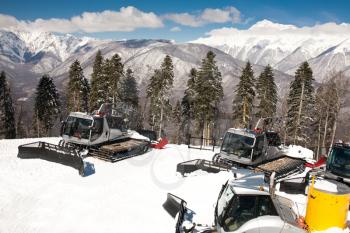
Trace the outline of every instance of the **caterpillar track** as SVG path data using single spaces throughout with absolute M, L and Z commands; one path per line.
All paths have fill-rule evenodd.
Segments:
M 88 153 L 87 156 L 89 156 L 97 158 L 105 161 L 112 162 L 112 163 L 139 155 L 140 155 L 148 151 L 150 143 L 148 141 L 133 139 L 129 139 L 121 141 L 120 141 L 110 144 L 104 145 L 100 147 L 94 147 L 90 148 Z
M 213 156 L 212 163 L 217 166 L 226 167 L 243 167 L 248 168 L 256 172 L 264 172 L 268 177 L 274 172 L 276 173 L 275 178 L 276 180 L 281 179 L 291 174 L 302 172 L 304 168 L 305 161 L 301 159 L 289 157 L 285 155 L 280 156 L 280 157 L 265 161 L 257 165 L 244 165 L 240 163 L 221 157 L 219 153 Z

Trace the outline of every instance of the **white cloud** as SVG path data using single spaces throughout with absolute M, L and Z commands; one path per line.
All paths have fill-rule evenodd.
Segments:
M 179 24 L 192 27 L 197 27 L 212 23 L 225 23 L 229 22 L 236 23 L 242 23 L 241 15 L 240 11 L 233 7 L 228 7 L 223 9 L 217 9 L 207 8 L 202 11 L 195 14 L 183 13 L 179 13 L 167 14 L 163 15 L 163 18 L 167 19 Z
M 44 19 L 40 18 L 30 21 L 17 19 L 11 15 L 0 14 L 0 29 L 17 29 L 35 31 L 43 31 L 64 33 L 83 32 L 91 33 L 96 32 L 128 32 L 140 28 L 159 28 L 164 26 L 163 21 L 165 19 L 172 21 L 178 24 L 193 27 L 198 27 L 213 23 L 225 23 L 229 22 L 234 23 L 242 23 L 241 14 L 235 7 L 228 7 L 220 9 L 207 8 L 192 14 L 188 13 L 171 13 L 159 16 L 152 12 L 144 12 L 132 6 L 123 7 L 118 11 L 107 10 L 100 12 L 86 12 L 68 19 L 64 18 L 56 18 Z M 179 31 L 180 28 L 174 27 L 176 28 L 169 29 L 172 31 Z
M 298 27 L 294 25 L 282 24 L 272 22 L 268 20 L 264 20 L 257 22 L 248 29 L 239 29 L 232 27 L 225 27 L 209 31 L 206 36 L 190 42 L 198 43 L 202 43 L 213 46 L 226 45 L 233 47 L 253 46 L 258 45 L 263 47 L 267 45 L 271 48 L 277 49 L 282 48 L 285 50 L 295 51 L 301 44 L 305 47 L 308 47 L 310 51 L 314 51 L 316 55 L 320 50 L 324 50 L 322 46 L 326 47 L 330 44 L 336 44 L 341 43 L 345 40 L 350 40 L 350 24 L 346 23 L 339 24 L 332 22 L 310 26 Z M 319 43 L 313 43 L 316 39 Z
M 345 36 L 350 37 L 350 24 L 344 23 L 339 24 L 332 22 L 327 23 L 323 24 L 318 24 L 311 26 L 298 27 L 294 25 L 286 24 L 281 24 L 272 22 L 268 20 L 263 20 L 256 23 L 247 29 L 239 29 L 232 27 L 226 27 L 218 29 L 215 29 L 205 34 L 210 37 L 230 37 L 240 36 L 244 37 L 257 36 L 276 36 L 276 37 L 289 35 L 294 37 L 294 39 L 299 36 L 311 36 L 315 37 L 325 35 L 334 37 L 339 36 L 343 37 Z
M 169 30 L 172 32 L 180 32 L 181 30 L 181 28 L 177 26 L 174 27 Z
M 12 27 L 17 26 L 18 24 L 18 22 L 16 18 L 12 16 L 1 14 L 0 15 L 0 28 L 6 29 Z
M 112 11 L 108 10 L 101 12 L 85 12 L 78 16 L 75 16 L 70 19 L 50 18 L 52 19 L 37 19 L 34 21 L 28 21 L 18 20 L 12 16 L 0 14 L 0 28 L 7 29 L 13 29 L 13 28 L 45 31 L 65 33 L 80 32 L 98 32 L 121 31 L 132 31 L 138 28 L 159 28 L 164 26 L 161 19 L 157 15 L 152 12 L 149 13 L 141 11 L 134 7 L 129 6 L 127 7 L 123 7 L 118 11 Z
M 167 14 L 163 16 L 166 19 L 170 20 L 174 22 L 182 25 L 194 27 L 198 27 L 201 26 L 201 22 L 193 15 L 191 15 L 187 13 L 176 13 L 172 14 Z

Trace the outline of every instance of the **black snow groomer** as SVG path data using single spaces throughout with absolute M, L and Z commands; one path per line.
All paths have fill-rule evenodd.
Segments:
M 72 167 L 78 170 L 80 175 L 85 176 L 85 172 L 86 165 L 82 159 L 88 156 L 96 157 L 105 161 L 115 162 L 135 156 L 140 155 L 148 151 L 150 142 L 147 140 L 133 138 L 134 131 L 127 130 L 128 128 L 129 119 L 133 119 L 132 115 L 133 111 L 124 106 L 114 106 L 111 104 L 102 104 L 99 110 L 90 114 L 78 112 L 72 112 L 63 123 L 61 129 L 61 133 L 62 139 L 58 145 L 42 142 L 36 142 L 19 146 L 18 158 L 38 158 Z

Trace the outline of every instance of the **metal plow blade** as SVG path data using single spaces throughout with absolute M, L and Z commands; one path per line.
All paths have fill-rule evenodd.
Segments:
M 177 213 L 182 212 L 183 212 L 186 207 L 186 205 L 187 203 L 182 199 L 170 193 L 168 193 L 167 196 L 167 198 L 163 205 L 163 208 L 174 218 L 176 217 Z
M 35 159 L 37 158 L 53 162 L 72 167 L 78 170 L 81 176 L 85 176 L 84 165 L 83 159 L 79 155 L 77 151 L 70 148 L 67 148 L 52 144 L 45 142 L 37 142 L 21 145 L 18 148 L 18 153 L 17 157 L 23 159 Z

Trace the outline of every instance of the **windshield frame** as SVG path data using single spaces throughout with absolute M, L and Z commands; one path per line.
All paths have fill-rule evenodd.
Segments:
M 220 193 L 219 198 L 218 198 L 215 210 L 215 221 L 221 225 L 222 227 L 223 223 L 224 222 L 222 222 L 227 213 L 227 211 L 231 205 L 232 202 L 234 201 L 236 194 L 232 188 L 227 181 L 224 187 L 223 185 L 223 188 Z M 228 202 L 225 203 L 227 204 L 223 207 L 221 212 L 219 216 L 219 209 L 218 211 L 219 205 L 219 203 L 223 196 L 225 194 L 227 190 L 231 190 L 229 191 L 233 194 Z
M 254 149 L 256 142 L 256 137 L 252 137 L 247 135 L 240 134 L 236 132 L 226 132 L 226 133 L 223 140 L 220 151 L 223 152 L 227 153 L 229 155 L 233 155 L 238 157 L 247 159 L 252 160 Z M 237 148 L 236 151 L 241 150 L 239 151 L 245 150 L 247 151 L 249 147 L 250 152 L 249 156 L 242 156 L 242 155 L 244 152 L 240 154 L 230 152 L 226 150 L 225 149 L 224 147 L 226 143 L 225 143 L 228 137 L 232 136 L 231 135 L 239 136 L 240 138 L 244 138 L 243 137 L 252 139 L 253 141 L 252 145 L 246 144 L 244 142 L 240 141 L 244 147 Z
M 336 146 L 334 146 L 330 152 L 327 161 L 327 170 L 328 170 L 332 173 L 341 177 L 350 178 L 350 164 L 339 164 L 335 162 L 339 160 L 340 153 L 338 153 L 344 151 L 341 156 L 349 156 L 349 158 L 343 160 L 347 160 L 350 161 L 350 147 Z M 346 168 L 346 166 L 349 166 L 349 168 Z M 337 166 L 335 165 L 339 165 L 339 167 Z

